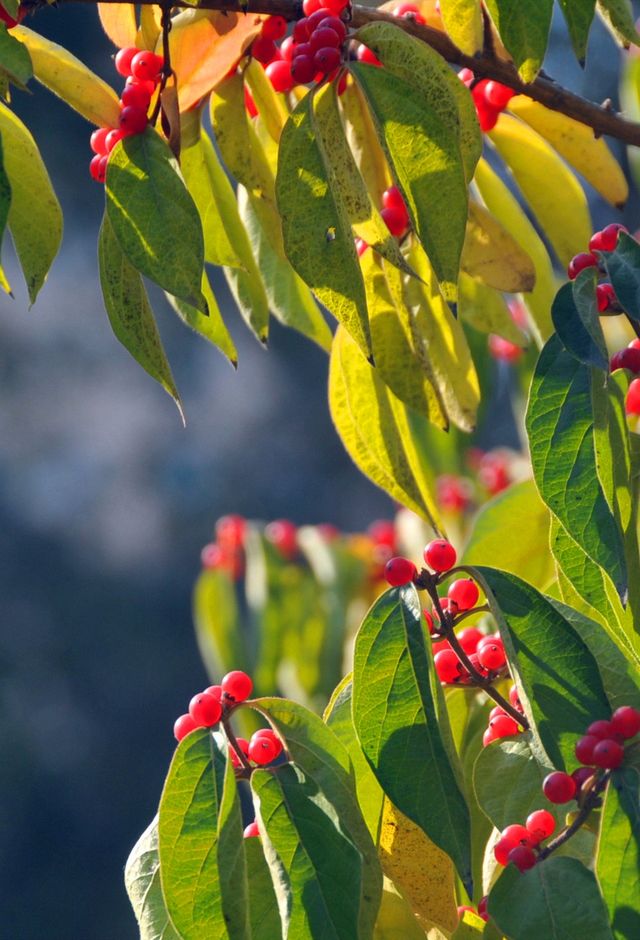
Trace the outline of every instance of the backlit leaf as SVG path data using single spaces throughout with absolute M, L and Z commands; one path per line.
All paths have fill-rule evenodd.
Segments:
M 478 0 L 440 0 L 440 9 L 445 29 L 455 44 L 461 51 L 470 56 L 482 51 L 484 35 L 481 9 Z
M 32 64 L 29 53 L 25 45 L 17 40 L 7 29 L 5 23 L 0 23 L 0 72 L 4 77 L 19 87 L 24 88 L 33 74 Z
M 640 45 L 640 35 L 637 30 L 632 6 L 630 0 L 597 0 L 597 12 L 621 46 L 628 48 L 630 44 Z
M 131 851 L 125 867 L 125 886 L 137 920 L 140 932 L 140 940 L 180 940 L 169 918 L 162 893 L 160 874 L 160 865 L 158 853 L 158 821 L 156 817 L 142 835 Z
M 536 76 L 542 64 L 547 47 L 553 10 L 553 0 L 538 0 L 534 3 L 522 3 L 522 0 L 486 0 L 486 5 L 506 49 L 512 57 L 524 81 L 531 82 Z
M 270 871 L 265 859 L 260 838 L 247 838 L 244 843 L 247 868 L 250 931 L 251 940 L 274 940 L 280 936 L 280 918 L 276 896 L 273 887 Z
M 207 304 L 208 315 L 202 314 L 198 309 L 173 296 L 167 294 L 167 299 L 182 321 L 197 333 L 217 347 L 233 366 L 237 367 L 237 353 L 235 345 L 221 315 L 217 302 L 210 285 L 208 278 L 204 273 L 202 284 L 202 292 Z
M 500 222 L 476 202 L 470 201 L 469 216 L 461 261 L 463 271 L 479 279 L 488 286 L 504 292 L 514 293 L 533 290 L 535 283 L 535 270 L 532 260 L 507 231 Z
M 98 12 L 101 24 L 106 34 L 118 49 L 136 45 L 137 32 L 136 9 L 134 4 L 121 3 L 119 4 L 98 2 Z

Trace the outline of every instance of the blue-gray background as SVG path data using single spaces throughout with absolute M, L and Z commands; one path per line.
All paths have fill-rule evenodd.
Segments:
M 239 347 L 240 365 L 237 375 L 213 349 L 180 326 L 160 300 L 156 309 L 189 420 L 185 431 L 170 400 L 134 363 L 111 335 L 97 285 L 95 243 L 103 206 L 103 192 L 87 177 L 89 125 L 36 85 L 32 97 L 17 93 L 15 106 L 38 140 L 66 214 L 63 249 L 34 309 L 30 312 L 8 243 L 3 255 L 17 298 L 0 301 L 0 940 L 133 940 L 138 936 L 123 888 L 122 869 L 129 849 L 154 812 L 172 747 L 171 723 L 204 678 L 191 632 L 190 593 L 201 545 L 209 539 L 214 519 L 229 510 L 264 519 L 287 516 L 299 523 L 329 521 L 348 529 L 364 528 L 373 517 L 390 512 L 390 502 L 353 469 L 331 427 L 325 400 L 326 356 L 306 341 L 274 325 L 269 351 L 264 353 L 232 311 L 228 318 Z M 35 27 L 73 50 L 116 87 L 121 86 L 110 59 L 113 49 L 100 31 L 95 10 L 75 5 L 39 13 Z M 616 97 L 618 54 L 600 28 L 594 36 L 586 75 L 573 62 L 564 30 L 557 29 L 549 71 L 592 98 Z

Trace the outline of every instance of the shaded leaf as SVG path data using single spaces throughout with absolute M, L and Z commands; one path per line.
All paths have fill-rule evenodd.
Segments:
M 640 320 L 640 246 L 636 240 L 624 232 L 620 232 L 616 248 L 613 252 L 599 252 L 618 299 L 624 310 L 635 320 Z
M 388 880 L 387 880 L 374 933 L 374 940 L 396 940 L 400 937 L 404 940 L 424 940 L 425 934 L 411 910 L 408 904 Z
M 539 0 L 535 4 L 523 3 L 519 0 L 486 0 L 486 5 L 506 49 L 512 57 L 524 81 L 531 82 L 536 76 L 542 64 L 547 47 L 553 10 L 553 0 Z
M 0 72 L 7 79 L 20 88 L 24 88 L 33 74 L 33 70 L 29 53 L 26 47 L 9 33 L 5 24 L 0 22 Z
M 574 51 L 579 62 L 583 65 L 586 56 L 587 44 L 591 25 L 595 12 L 595 0 L 558 0 L 563 12 Z
M 556 296 L 552 309 L 553 322 L 557 333 L 564 347 L 581 363 L 608 371 L 609 359 L 605 340 L 600 322 L 595 293 L 597 279 L 593 268 L 581 272 L 574 281 L 563 285 Z
M 279 911 L 270 871 L 265 858 L 260 838 L 247 838 L 244 844 L 247 868 L 248 897 L 249 905 L 250 934 L 251 940 L 274 940 L 281 936 Z
M 628 48 L 630 44 L 640 45 L 640 35 L 636 28 L 632 6 L 630 0 L 597 0 L 597 12 L 621 46 Z
M 156 817 L 142 835 L 131 851 L 125 867 L 125 886 L 137 920 L 140 932 L 140 940 L 181 940 L 169 918 L 162 893 L 160 874 L 160 865 L 158 853 L 158 821 Z

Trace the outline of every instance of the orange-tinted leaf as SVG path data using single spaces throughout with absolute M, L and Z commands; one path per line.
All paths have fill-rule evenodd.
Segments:
M 98 3 L 98 11 L 102 27 L 107 35 L 118 48 L 122 48 L 135 45 L 137 29 L 135 6 L 130 4 Z

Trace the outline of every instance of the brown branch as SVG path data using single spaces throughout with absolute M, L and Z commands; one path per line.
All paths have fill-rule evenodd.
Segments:
M 599 805 L 600 795 L 606 787 L 611 776 L 611 772 L 607 770 L 602 777 L 595 778 L 578 814 L 571 824 L 561 832 L 541 850 L 538 856 L 538 862 L 543 860 L 563 845 L 585 824 L 593 809 Z
M 512 62 L 497 58 L 491 51 L 474 56 L 464 55 L 453 43 L 445 33 L 432 27 L 417 24 L 409 18 L 398 18 L 389 13 L 358 6 L 353 6 L 351 23 L 356 28 L 375 21 L 390 22 L 429 45 L 450 63 L 472 69 L 478 77 L 496 80 L 552 109 L 593 128 L 595 136 L 608 135 L 631 145 L 640 146 L 640 124 L 628 120 L 607 106 L 594 103 L 562 87 L 546 75 L 540 74 L 531 85 L 523 82 Z M 288 20 L 297 20 L 303 15 L 300 0 L 200 0 L 197 8 L 230 12 L 258 13 L 281 16 Z M 33 10 L 47 6 L 46 0 L 24 0 L 23 7 Z M 58 5 L 73 3 L 96 3 L 98 0 L 58 0 Z M 195 8 L 184 0 L 176 0 L 175 8 Z M 106 3 L 123 3 L 131 0 L 100 0 Z M 154 4 L 154 0 L 138 0 L 144 5 Z

